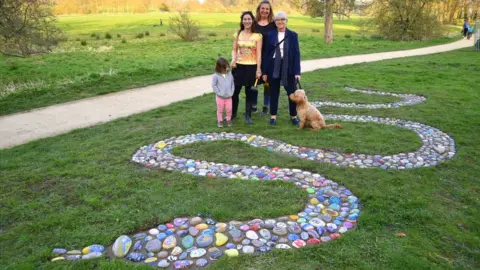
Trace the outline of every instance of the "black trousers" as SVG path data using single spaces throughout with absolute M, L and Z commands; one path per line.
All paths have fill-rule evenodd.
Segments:
M 276 79 L 272 78 L 269 78 L 270 86 L 270 114 L 273 115 L 277 115 L 278 109 L 279 98 L 280 92 L 281 80 L 280 78 Z M 289 110 L 290 116 L 297 116 L 296 105 L 297 104 L 290 100 L 289 95 L 294 93 L 295 91 L 295 78 L 293 77 L 288 79 L 288 83 L 287 86 L 284 86 L 285 90 L 286 90 L 287 96 L 289 103 Z
M 232 118 L 236 118 L 238 110 L 239 102 L 239 97 L 241 90 L 243 86 L 241 85 L 235 85 L 234 93 L 232 97 Z M 252 110 L 251 109 L 251 107 L 253 103 L 254 97 L 254 91 L 251 90 L 251 86 L 245 86 L 246 102 L 245 101 L 246 111 Z

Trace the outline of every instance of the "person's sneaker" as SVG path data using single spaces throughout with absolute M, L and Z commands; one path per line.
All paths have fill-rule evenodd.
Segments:
M 217 124 L 218 127 L 221 128 L 223 127 L 223 123 L 219 121 Z
M 252 113 L 254 113 L 258 112 L 258 110 L 257 106 L 252 106 Z
M 266 116 L 268 114 L 268 110 L 269 108 L 265 106 L 264 106 L 262 110 L 261 116 Z
M 276 119 L 271 118 L 269 121 L 269 124 L 272 125 L 276 125 Z
M 227 126 L 230 127 L 232 126 L 232 121 L 227 121 Z
M 299 125 L 299 121 L 298 118 L 292 118 L 291 121 L 293 125 L 297 125 L 298 126 Z
M 251 125 L 253 123 L 251 117 L 245 116 L 245 120 L 248 125 Z

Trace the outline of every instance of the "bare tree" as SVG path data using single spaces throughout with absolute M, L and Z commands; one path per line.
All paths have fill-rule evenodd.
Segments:
M 334 0 L 326 0 L 325 12 L 324 21 L 324 43 L 327 44 L 331 44 L 333 41 L 333 8 Z
M 57 45 L 64 37 L 62 33 L 55 25 L 55 18 L 52 13 L 51 9 L 52 5 L 45 1 L 39 0 L 0 0 L 0 51 L 4 54 L 9 55 L 22 56 L 49 51 L 52 47 Z
M 187 11 L 179 11 L 179 15 L 174 17 L 170 17 L 170 29 L 177 35 L 185 41 L 193 41 L 199 38 L 199 30 L 198 23 L 191 19 Z

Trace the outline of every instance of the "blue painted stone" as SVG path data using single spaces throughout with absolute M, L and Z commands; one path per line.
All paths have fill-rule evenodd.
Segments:
M 185 224 L 188 220 L 187 218 L 175 218 L 173 222 L 174 224 L 174 226 L 179 227 Z
M 181 230 L 176 232 L 177 236 L 182 237 L 184 237 L 188 235 L 188 231 L 186 230 Z
M 297 234 L 289 234 L 288 236 L 288 240 L 291 241 L 292 241 L 296 240 L 300 238 Z
M 227 243 L 226 248 L 229 249 L 235 248 L 235 244 L 231 243 Z
M 307 231 L 312 230 L 314 230 L 315 229 L 313 225 L 306 223 L 301 226 L 303 230 Z
M 303 240 L 307 240 L 309 236 L 313 238 L 318 239 L 320 237 L 318 233 L 316 232 L 318 231 L 313 230 L 309 230 L 311 231 L 308 231 L 307 235 L 307 239 L 303 239 L 302 237 Z
M 151 252 L 149 252 L 148 254 L 147 252 L 147 257 L 150 258 L 155 256 L 155 253 Z
M 271 251 L 271 247 L 267 246 L 261 246 L 259 249 L 259 251 L 265 253 Z
M 203 234 L 199 236 L 198 236 L 196 240 L 197 245 L 200 247 L 206 247 L 212 243 L 213 241 L 213 236 L 209 234 Z
M 318 227 L 317 230 L 318 234 L 321 236 L 324 234 L 325 230 L 323 227 Z
M 187 258 L 188 256 L 188 252 L 185 251 L 181 253 L 178 258 L 181 260 L 183 260 Z
M 191 226 L 188 230 L 190 234 L 190 235 L 195 236 L 197 236 L 199 232 L 199 230 L 192 226 L 192 228 Z
M 179 261 L 175 261 L 174 264 L 175 269 L 183 269 L 187 268 L 195 263 L 191 260 L 181 260 Z
M 303 217 L 296 220 L 298 221 L 296 222 L 301 223 L 305 223 L 307 221 L 306 218 Z
M 193 246 L 189 248 L 185 251 L 188 253 L 191 253 L 193 251 L 199 249 L 195 246 Z
M 172 235 L 175 233 L 171 230 L 167 230 L 166 232 L 165 230 L 165 234 L 168 236 Z
M 335 220 L 333 223 L 338 226 L 342 225 L 343 222 L 338 220 Z
M 336 196 L 331 196 L 329 200 L 330 204 L 340 204 L 341 202 L 340 198 Z
M 206 229 L 201 232 L 201 235 L 205 235 L 206 234 L 211 235 L 215 234 L 215 229 L 213 228 L 209 228 L 211 229 Z
M 162 241 L 163 240 L 168 236 L 164 233 L 159 233 L 156 237 L 157 239 Z
M 54 248 L 52 252 L 55 254 L 63 254 L 67 252 L 67 250 L 62 248 Z
M 135 242 L 134 247 L 134 251 L 140 251 L 143 245 L 143 241 L 141 240 L 139 240 Z
M 300 236 L 302 240 L 307 240 L 309 238 L 309 234 L 306 232 L 302 232 Z M 314 232 L 316 231 L 310 230 Z
M 163 225 L 159 225 L 157 228 L 158 230 L 163 231 L 167 230 L 168 228 L 166 225 L 162 224 Z
M 157 239 L 154 239 L 148 242 L 147 243 L 145 247 L 146 248 L 148 252 L 156 252 L 160 251 L 162 246 L 162 242 L 161 241 Z
M 202 258 L 196 261 L 196 265 L 200 267 L 205 267 L 208 263 L 209 262 L 205 259 Z
M 308 214 L 312 212 L 313 210 L 309 208 L 305 209 L 304 212 L 306 212 Z
M 330 209 L 337 210 L 337 212 L 340 208 L 339 204 L 333 203 L 334 204 L 330 204 L 329 207 Z
M 74 261 L 81 259 L 82 255 L 69 255 L 65 258 L 67 259 L 65 260 Z
M 146 256 L 144 254 L 137 252 L 133 252 L 129 254 L 128 254 L 126 258 L 128 260 L 134 262 L 138 262 L 142 261 L 146 259 Z
M 145 237 L 144 240 L 146 242 L 150 241 L 150 240 L 154 239 L 154 237 L 149 235 L 150 236 Z
M 134 240 L 145 239 L 143 238 L 147 237 L 147 234 L 143 232 L 144 233 L 138 233 L 134 235 L 133 236 Z
M 223 252 L 221 250 L 217 249 L 213 250 L 215 251 L 210 252 L 210 255 L 209 256 L 211 260 L 216 260 L 223 256 Z
M 275 242 L 278 241 L 279 237 L 276 235 L 272 235 L 271 240 Z
M 125 235 L 121 235 L 123 236 L 118 237 L 114 243 L 112 247 L 112 251 L 116 257 L 121 258 L 123 258 L 129 251 L 132 244 L 132 242 L 131 238 Z

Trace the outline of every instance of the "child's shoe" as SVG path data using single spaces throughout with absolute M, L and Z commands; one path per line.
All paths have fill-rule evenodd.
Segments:
M 223 122 L 219 121 L 217 124 L 218 127 L 221 128 L 223 127 Z

